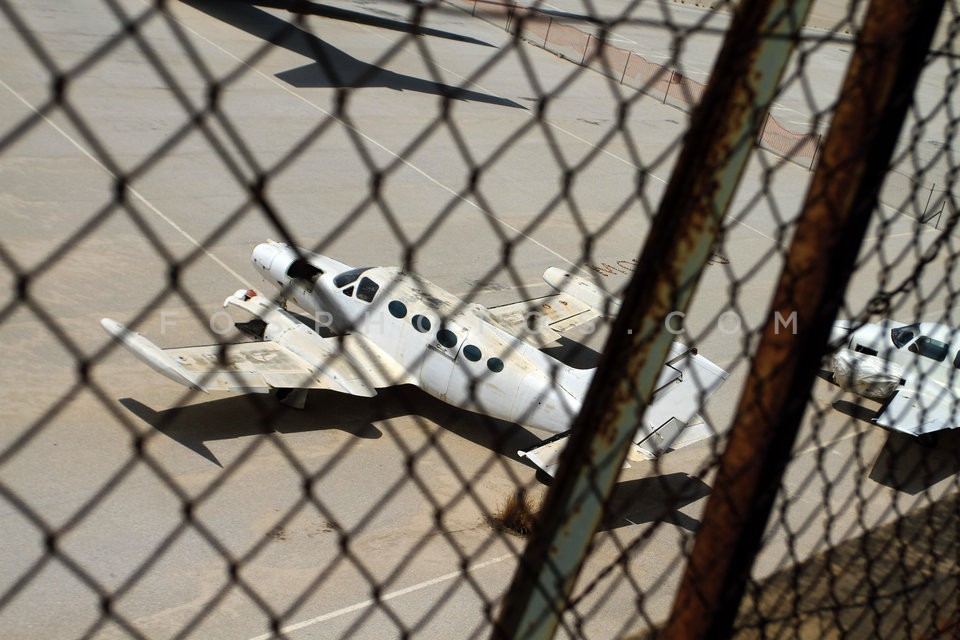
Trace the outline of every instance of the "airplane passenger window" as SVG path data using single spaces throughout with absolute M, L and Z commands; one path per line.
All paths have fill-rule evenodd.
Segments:
M 958 352 L 955 358 L 954 359 L 954 367 L 960 369 L 960 350 L 958 350 Z
M 458 341 L 457 335 L 447 329 L 440 329 L 437 334 L 437 342 L 444 347 L 449 348 L 455 347 Z
M 491 372 L 497 373 L 501 372 L 504 368 L 504 363 L 500 358 L 494 357 L 488 358 L 487 365 Z
M 366 271 L 370 267 L 362 267 L 346 271 L 338 275 L 333 278 L 333 283 L 335 287 L 339 288 L 356 281 L 362 272 Z
M 379 289 L 379 285 L 374 281 L 369 278 L 364 277 L 360 282 L 357 289 L 357 298 L 366 302 L 372 302 Z
M 481 350 L 477 346 L 469 344 L 463 347 L 462 353 L 465 357 L 472 362 L 476 362 L 480 360 L 482 356 Z
M 948 347 L 946 343 L 924 336 L 920 336 L 915 343 L 910 345 L 909 350 L 920 355 L 934 360 L 940 362 L 946 358 Z
M 392 300 L 388 305 L 388 309 L 391 314 L 392 315 L 397 318 L 400 319 L 405 317 L 407 313 L 407 309 L 403 302 L 396 300 Z
M 916 324 L 895 328 L 891 330 L 891 340 L 898 349 L 901 348 L 914 339 L 919 332 L 919 325 Z
M 425 333 L 429 331 L 431 326 L 429 319 L 422 315 L 416 313 L 411 320 L 412 324 L 417 331 L 421 333 Z

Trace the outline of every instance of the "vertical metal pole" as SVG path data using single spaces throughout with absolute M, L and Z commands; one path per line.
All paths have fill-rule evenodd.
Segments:
M 943 6 L 943 0 L 871 0 L 819 163 L 815 172 L 748 379 L 697 538 L 662 638 L 687 640 L 728 637 L 799 427 L 809 394 L 873 210 Z
M 927 201 L 926 201 L 923 213 L 921 215 L 921 222 L 925 222 L 926 213 L 928 210 L 929 206 L 935 187 L 935 183 L 933 183 L 930 189 L 930 193 L 928 195 Z
M 669 91 L 673 83 L 673 79 L 676 72 L 671 70 L 670 74 L 667 87 L 662 101 L 665 105 L 668 95 L 669 95 Z
M 769 121 L 772 116 L 768 112 L 765 117 L 757 139 L 757 147 L 762 146 L 762 143 L 766 128 Z
M 496 638 L 546 639 L 552 637 L 563 611 L 633 436 L 650 401 L 673 337 L 664 324 L 668 313 L 685 310 L 718 235 L 723 218 L 755 142 L 759 126 L 773 96 L 808 9 L 811 0 L 744 0 L 738 8 L 701 103 L 695 108 L 681 154 L 644 247 L 598 369 L 563 454 L 558 474 L 545 502 L 540 523 L 522 557 L 492 635 Z
M 808 171 L 813 171 L 819 158 L 822 149 L 823 139 L 821 134 L 817 134 L 817 141 L 814 154 L 811 159 L 810 165 L 808 167 Z

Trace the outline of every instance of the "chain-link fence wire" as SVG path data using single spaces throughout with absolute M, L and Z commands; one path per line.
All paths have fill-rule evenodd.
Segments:
M 498 408 L 482 391 L 509 375 L 517 344 L 463 336 L 465 318 L 482 318 L 581 368 L 595 366 L 607 326 L 602 317 L 558 335 L 516 326 L 553 320 L 543 269 L 557 265 L 616 295 L 631 276 L 686 127 L 682 106 L 696 102 L 726 28 L 726 4 L 708 10 L 668 3 L 559 3 L 532 8 L 447 4 L 91 0 L 81 3 L 2 3 L 0 175 L 6 211 L 0 251 L 8 295 L 0 312 L 0 333 L 7 356 L 0 487 L 4 511 L 0 624 L 8 637 L 331 637 L 391 635 L 485 637 L 526 541 L 503 530 L 495 518 L 518 487 L 538 501 L 547 488 L 516 452 L 534 447 L 549 433 L 514 425 L 533 422 L 535 393 L 512 421 L 486 417 Z M 562 607 L 561 636 L 614 636 L 663 622 L 681 574 L 817 150 L 808 148 L 826 129 L 862 7 L 857 3 L 813 10 L 830 28 L 802 31 L 797 57 L 760 132 L 759 144 L 679 338 L 731 374 L 699 411 L 703 426 L 719 437 L 624 469 L 573 595 Z M 819 554 L 859 541 L 864 555 L 893 554 L 892 569 L 907 568 L 907 521 L 956 490 L 955 442 L 947 431 L 933 450 L 869 423 L 878 406 L 824 383 L 811 390 L 810 410 L 754 573 L 745 631 L 803 614 L 819 601 L 818 629 L 902 629 L 931 635 L 957 612 L 955 597 L 898 585 L 894 572 L 863 577 L 867 595 L 857 600 L 840 588 L 838 574 L 858 575 L 854 560 L 815 564 Z M 953 2 L 929 59 L 895 163 L 911 186 L 888 182 L 846 304 L 848 318 L 940 321 L 953 327 L 953 217 L 949 214 L 956 173 L 956 6 Z M 312 366 L 344 382 L 332 385 L 313 370 L 299 379 L 314 386 L 300 412 L 259 393 L 208 396 L 174 386 L 132 359 L 97 327 L 100 317 L 113 316 L 165 346 L 236 343 L 243 335 L 216 305 L 238 286 L 287 305 L 293 317 L 271 308 L 268 327 L 297 316 L 336 347 Z M 417 309 L 437 328 L 460 334 L 453 347 L 430 343 L 398 368 L 387 358 L 363 356 L 362 323 L 353 318 L 331 327 L 319 310 L 297 308 L 298 282 L 279 291 L 259 281 L 249 252 L 268 237 L 354 265 L 393 264 L 436 285 L 373 271 L 383 334 L 392 318 L 409 324 Z M 442 357 L 451 348 L 462 376 L 446 392 L 465 412 L 415 389 L 426 364 Z M 200 377 L 202 387 L 256 386 L 236 368 Z M 756 595 L 784 574 L 791 589 L 767 601 Z M 791 568 L 811 566 L 819 581 L 815 595 Z M 892 525 L 891 543 L 876 545 L 862 534 Z M 462 350 L 470 345 L 488 348 L 471 370 Z M 402 320 L 384 311 L 396 299 L 409 308 Z M 560 366 L 540 358 L 544 371 L 559 383 Z M 217 363 L 216 345 L 197 358 Z

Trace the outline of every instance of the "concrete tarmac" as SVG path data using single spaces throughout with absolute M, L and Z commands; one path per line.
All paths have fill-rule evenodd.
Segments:
M 265 238 L 293 239 L 353 265 L 402 264 L 413 246 L 412 269 L 457 294 L 491 306 L 549 293 L 540 276 L 549 265 L 582 271 L 616 294 L 627 284 L 686 127 L 686 113 L 633 94 L 454 8 L 426 12 L 428 32 L 408 34 L 409 7 L 387 1 L 318 3 L 299 31 L 270 45 L 287 12 L 204 0 L 168 3 L 166 15 L 141 0 L 11 3 L 0 17 L 0 279 L 0 335 L 6 362 L 0 373 L 0 638 L 137 637 L 260 638 L 279 617 L 288 637 L 485 637 L 525 541 L 495 532 L 487 517 L 520 485 L 539 497 L 546 489 L 515 453 L 545 435 L 453 409 L 410 387 L 388 389 L 371 399 L 312 392 L 305 412 L 278 407 L 272 398 L 190 394 L 113 347 L 97 323 L 104 315 L 129 323 L 164 347 L 212 342 L 209 320 L 225 297 L 240 287 L 261 286 L 248 259 L 252 247 Z M 810 412 L 756 571 L 759 577 L 956 489 L 957 462 L 949 445 L 930 453 L 867 424 L 853 400 L 824 381 L 815 387 Z M 623 471 L 612 518 L 598 535 L 559 637 L 609 637 L 665 619 L 708 492 L 720 443 L 711 441 Z M 720 432 L 730 424 L 754 343 L 810 173 L 758 153 L 746 173 L 715 260 L 707 268 L 683 336 L 732 375 L 703 412 Z M 932 242 L 936 231 L 889 210 L 874 230 L 849 302 L 857 310 L 878 287 L 880 267 L 905 254 L 888 273 L 891 282 L 908 276 L 915 253 Z M 956 277 L 943 255 L 921 276 L 922 315 L 943 318 Z M 65 74 L 62 108 L 50 94 L 55 74 Z M 463 83 L 469 87 L 445 110 L 440 96 Z M 136 23 L 137 38 L 110 39 L 127 22 Z M 742 319 L 735 330 L 716 321 L 730 309 Z M 618 104 L 632 99 L 623 130 L 617 130 Z M 509 269 L 502 268 L 504 241 L 510 241 Z M 217 110 L 209 111 L 214 78 Z M 334 65 L 317 65 L 317 50 Z

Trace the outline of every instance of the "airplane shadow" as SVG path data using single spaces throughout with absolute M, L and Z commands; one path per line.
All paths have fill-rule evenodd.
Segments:
M 343 394 L 330 393 L 330 398 L 324 397 L 322 405 L 313 398 L 316 406 L 323 406 L 323 411 L 301 411 L 284 406 L 270 396 L 239 395 L 186 406 L 160 410 L 155 410 L 133 398 L 121 398 L 119 403 L 163 434 L 217 465 L 223 466 L 206 444 L 211 441 L 224 440 L 271 432 L 294 433 L 314 430 L 339 429 L 362 438 L 379 438 L 383 434 L 371 423 L 382 418 L 375 405 L 365 406 L 357 400 L 366 400 Z
M 436 400 L 416 387 L 406 385 L 379 390 L 375 398 L 365 398 L 327 390 L 309 391 L 305 410 L 293 409 L 279 403 L 273 395 L 238 395 L 182 407 L 155 410 L 130 397 L 118 400 L 122 405 L 161 433 L 222 468 L 221 463 L 206 444 L 212 441 L 231 439 L 270 432 L 291 433 L 337 429 L 361 438 L 374 439 L 382 437 L 382 431 L 373 423 L 403 416 L 420 416 L 463 438 L 502 456 L 526 462 L 517 455 L 517 451 L 535 446 L 541 440 L 521 426 L 466 411 Z
M 593 349 L 581 343 L 564 336 L 561 336 L 558 340 L 556 346 L 542 348 L 541 350 L 555 359 L 566 365 L 576 369 L 588 369 L 597 367 L 601 355 Z
M 874 462 L 868 477 L 877 483 L 911 495 L 916 495 L 942 480 L 960 472 L 960 430 L 948 430 L 938 433 L 938 443 L 933 447 L 921 445 L 917 440 L 909 435 L 887 430 L 887 439 Z M 832 405 L 838 411 L 856 419 L 869 423 L 873 428 L 882 429 L 872 421 L 877 409 L 841 399 Z
M 621 481 L 615 486 L 607 505 L 599 530 L 606 531 L 643 523 L 661 520 L 675 524 L 689 531 L 695 531 L 699 525 L 699 521 L 681 512 L 682 507 L 706 497 L 710 492 L 710 487 L 700 479 L 680 472 L 658 476 Z
M 875 427 L 877 426 L 873 423 L 873 418 L 877 412 L 877 406 L 871 407 L 855 402 L 844 400 L 838 400 L 833 403 L 833 408 L 837 411 L 855 419 L 868 423 Z
M 886 442 L 878 455 L 870 472 L 869 477 L 876 482 L 911 495 L 918 494 L 944 479 L 954 475 L 960 471 L 960 430 L 949 430 L 938 433 L 938 443 L 932 447 L 922 446 L 911 436 L 895 432 L 889 432 Z
M 357 59 L 299 27 L 258 8 L 254 4 L 269 6 L 296 7 L 297 12 L 332 17 L 375 26 L 486 45 L 482 42 L 447 32 L 425 28 L 383 18 L 377 18 L 345 10 L 328 8 L 312 3 L 290 2 L 243 2 L 232 0 L 180 0 L 184 3 L 212 17 L 270 43 L 313 60 L 310 64 L 276 74 L 278 78 L 298 88 L 346 88 L 381 87 L 437 95 L 453 99 L 519 108 L 526 108 L 511 100 L 471 90 L 397 73 Z
M 278 9 L 301 15 L 309 15 L 350 22 L 383 29 L 462 42 L 487 47 L 494 47 L 485 41 L 455 33 L 392 19 L 304 0 L 248 0 L 246 4 Z

